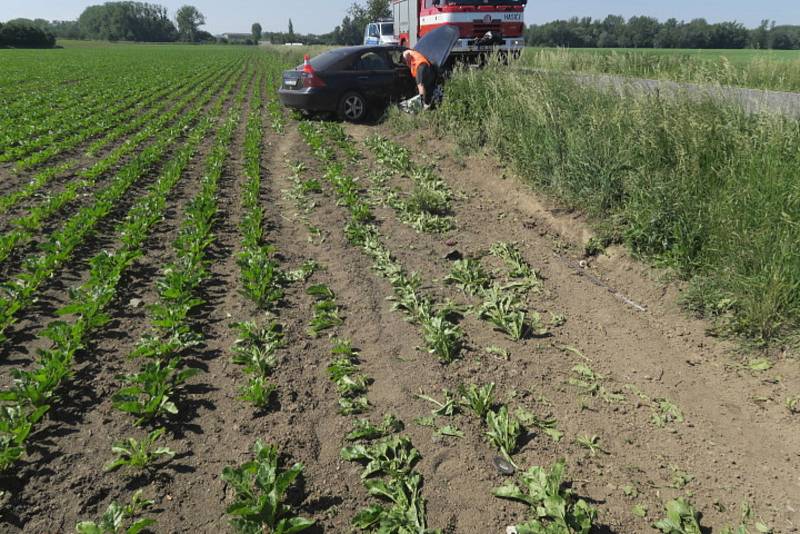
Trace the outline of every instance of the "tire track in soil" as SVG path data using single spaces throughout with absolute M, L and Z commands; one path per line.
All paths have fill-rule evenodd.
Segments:
M 374 408 L 365 416 L 377 421 L 384 413 L 394 413 L 407 424 L 405 432 L 424 457 L 417 468 L 426 482 L 422 493 L 428 501 L 429 526 L 436 528 L 448 528 L 447 532 L 481 532 L 511 524 L 513 506 L 491 497 L 490 489 L 504 482 L 491 465 L 493 454 L 476 425 L 472 430 L 467 419 L 458 423 L 468 436 L 461 440 L 439 439 L 428 430 L 413 423 L 414 418 L 429 415 L 430 405 L 414 398 L 419 389 L 440 399 L 442 387 L 453 387 L 457 382 L 449 377 L 452 368 L 443 366 L 423 349 L 419 329 L 405 321 L 402 314 L 392 311 L 385 298 L 393 293 L 390 285 L 371 271 L 371 261 L 345 240 L 343 229 L 348 219 L 343 208 L 336 206 L 328 186 L 325 182 L 326 195 L 315 197 L 320 203 L 309 216 L 314 224 L 329 231 L 327 239 L 316 247 L 318 251 L 315 255 L 327 269 L 321 277 L 337 293 L 337 303 L 344 308 L 346 337 L 350 337 L 362 353 L 361 369 L 375 382 L 370 386 L 368 396 Z M 356 464 L 337 460 L 345 434 L 351 430 L 354 417 L 332 416 L 339 421 L 325 437 L 330 441 L 317 459 L 312 457 L 307 463 L 310 474 L 315 463 L 323 480 L 346 476 L 347 489 L 343 494 L 331 489 L 331 494 L 347 496 L 339 508 L 343 511 L 328 523 L 335 533 L 346 531 L 354 514 L 364 506 L 372 503 L 359 479 L 361 468 Z M 322 172 L 296 131 L 296 122 L 286 125 L 291 142 L 286 143 L 292 158 L 306 162 L 309 168 L 305 175 L 321 177 Z M 329 357 L 329 348 L 322 345 L 322 364 L 310 365 L 305 375 L 316 373 L 318 381 L 326 382 L 325 367 Z M 335 388 L 325 385 L 311 398 L 331 398 L 331 405 L 336 406 Z M 290 241 L 298 243 L 305 241 L 304 230 L 298 228 Z M 303 413 L 303 426 L 311 426 L 319 417 Z M 284 179 L 279 182 L 284 190 L 291 183 Z M 327 457 L 331 459 L 329 465 L 322 459 Z M 309 476 L 312 484 L 316 478 Z
M 117 376 L 138 369 L 137 362 L 127 360 L 127 356 L 149 327 L 144 304 L 156 302 L 158 294 L 152 282 L 159 277 L 163 266 L 174 258 L 172 243 L 177 235 L 186 205 L 199 189 L 199 179 L 203 175 L 205 158 L 213 147 L 215 133 L 223 122 L 219 119 L 213 130 L 208 133 L 170 197 L 164 220 L 157 224 L 143 248 L 146 252 L 122 278 L 118 295 L 108 307 L 111 321 L 104 331 L 98 332 L 85 357 L 77 361 L 76 376 L 65 390 L 55 418 L 51 410 L 50 418 L 37 433 L 37 444 L 29 448 L 31 460 L 21 468 L 16 482 L 19 487 L 14 490 L 16 509 L 24 510 L 25 515 L 18 518 L 15 525 L 23 532 L 71 531 L 77 522 L 90 516 L 99 516 L 105 508 L 102 504 L 110 497 L 128 502 L 135 488 L 148 483 L 146 477 L 126 478 L 120 473 L 103 473 L 102 467 L 111 457 L 111 444 L 127 436 L 141 437 L 146 432 L 133 429 L 131 417 L 112 408 L 111 397 L 121 385 Z M 153 483 L 161 492 L 160 498 L 169 493 L 163 490 L 176 478 L 190 473 L 183 441 L 169 444 L 179 454 L 167 467 L 158 472 Z M 128 305 L 133 298 L 140 298 L 143 304 L 137 307 Z M 231 105 L 237 91 L 235 87 L 228 97 L 227 107 Z
M 118 202 L 110 214 L 98 223 L 91 235 L 75 248 L 71 257 L 54 275 L 39 288 L 38 299 L 19 314 L 17 323 L 11 326 L 6 333 L 8 339 L 0 352 L 0 369 L 11 367 L 25 368 L 31 363 L 31 359 L 46 340 L 36 339 L 36 334 L 48 320 L 54 318 L 57 310 L 69 301 L 69 288 L 82 284 L 89 275 L 89 260 L 102 249 L 110 250 L 117 247 L 115 228 L 128 210 L 156 179 L 177 151 L 179 144 L 188 139 L 185 135 L 178 138 L 151 170 L 139 178 Z M 204 111 L 199 117 L 211 110 L 217 100 L 216 96 L 204 107 Z M 64 220 L 51 220 L 48 226 L 54 228 Z M 232 98 L 244 78 L 241 78 L 230 93 Z M 209 149 L 205 141 L 201 148 L 204 156 Z M 187 187 L 183 181 L 178 184 L 177 188 Z M 15 353 L 20 357 L 9 357 Z M 244 69 L 240 74 L 244 76 Z
M 269 441 L 277 444 L 284 455 L 304 464 L 304 482 L 297 497 L 303 500 L 302 513 L 315 518 L 319 524 L 307 532 L 345 532 L 351 518 L 366 501 L 360 494 L 358 473 L 342 468 L 348 466 L 339 457 L 343 437 L 350 429 L 350 419 L 338 414 L 338 396 L 327 375 L 326 367 L 331 357 L 331 339 L 325 334 L 336 332 L 340 337 L 353 340 L 354 346 L 362 349 L 363 358 L 373 357 L 362 339 L 353 301 L 347 295 L 348 283 L 342 284 L 336 273 L 338 251 L 325 244 L 316 244 L 308 242 L 305 228 L 299 219 L 292 219 L 287 215 L 295 211 L 294 205 L 284 197 L 283 191 L 292 185 L 287 178 L 291 174 L 285 160 L 302 161 L 308 166 L 307 176 L 318 174 L 315 161 L 309 154 L 292 124 L 288 124 L 286 130 L 274 145 L 271 177 L 265 182 L 265 205 L 272 207 L 266 213 L 266 240 L 277 247 L 280 260 L 285 269 L 298 266 L 310 258 L 319 262 L 323 270 L 315 274 L 307 284 L 324 283 L 333 289 L 345 324 L 316 338 L 311 338 L 307 332 L 314 300 L 305 293 L 306 284 L 293 284 L 287 291 L 285 302 L 279 311 L 279 319 L 285 327 L 286 348 L 273 380 L 278 385 L 279 409 L 267 415 L 269 423 L 265 431 Z
M 693 502 L 705 512 L 705 524 L 720 527 L 737 521 L 739 501 L 755 502 L 754 510 L 776 528 L 798 523 L 797 481 L 786 475 L 784 465 L 797 455 L 790 444 L 800 442 L 800 433 L 791 425 L 771 377 L 758 378 L 724 368 L 730 346 L 703 335 L 704 322 L 687 319 L 646 275 L 647 269 L 627 259 L 601 261 L 592 270 L 637 301 L 648 304 L 648 313 L 638 313 L 578 273 L 571 265 L 580 259 L 581 242 L 555 255 L 554 249 L 565 244 L 552 218 L 543 217 L 541 206 L 526 187 L 511 180 L 486 180 L 504 173 L 493 164 L 475 159 L 456 161 L 450 154 L 450 146 L 426 137 L 416 144 L 410 136 L 398 136 L 385 129 L 381 132 L 409 147 L 418 163 L 424 153 L 430 154 L 451 187 L 467 192 L 466 199 L 455 203 L 458 228 L 456 248 L 466 255 L 477 254 L 499 240 L 520 242 L 528 263 L 543 271 L 548 296 L 531 300 L 535 309 L 566 314 L 567 322 L 551 340 L 512 345 L 512 364 L 487 361 L 477 370 L 483 377 L 520 391 L 531 388 L 537 396 L 543 392 L 556 404 L 552 408 L 567 439 L 596 432 L 613 455 L 601 459 L 588 459 L 572 445 L 562 444 L 552 453 L 568 454 L 572 475 L 592 498 L 609 501 L 600 507 L 601 517 L 624 532 L 644 530 L 646 523 L 633 521 L 629 509 L 635 502 L 623 498 L 621 486 L 638 480 L 652 518 L 661 513 L 660 488 L 664 501 L 680 493 L 667 487 L 671 482 L 673 464 L 696 478 L 686 489 L 694 492 Z M 552 345 L 576 346 L 592 360 L 589 365 L 596 371 L 609 376 L 609 385 L 636 384 L 652 398 L 666 397 L 683 409 L 688 423 L 659 431 L 649 424 L 650 411 L 626 391 L 630 404 L 622 406 L 597 403 L 587 412 L 576 406 L 576 389 L 565 385 L 573 365 L 582 361 Z M 404 262 L 434 278 L 442 278 L 450 268 L 444 257 L 451 249 L 443 239 L 418 234 L 396 222 L 383 227 Z M 788 365 L 776 366 L 783 382 L 778 387 L 784 394 L 800 390 L 797 370 Z M 485 325 L 464 327 L 479 350 L 492 340 Z M 769 411 L 750 400 L 759 396 L 776 398 Z M 356 138 L 363 139 L 369 130 L 360 126 L 349 130 Z M 771 436 L 780 446 L 764 447 L 764 436 Z M 718 498 L 728 510 L 721 514 L 713 504 Z M 559 224 L 577 226 L 574 216 Z M 580 227 L 570 233 L 581 237 Z

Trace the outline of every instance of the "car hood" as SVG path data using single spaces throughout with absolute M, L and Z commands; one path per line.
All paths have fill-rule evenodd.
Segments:
M 447 60 L 460 35 L 458 29 L 453 26 L 441 26 L 425 34 L 418 42 L 414 49 L 426 57 L 430 62 L 438 67 L 443 66 Z

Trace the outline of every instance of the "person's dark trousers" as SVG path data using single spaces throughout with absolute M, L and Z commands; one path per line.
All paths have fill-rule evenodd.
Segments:
M 418 85 L 423 85 L 425 89 L 425 96 L 423 100 L 425 105 L 430 105 L 435 85 L 435 74 L 433 65 L 423 64 L 418 67 L 417 72 L 416 81 Z

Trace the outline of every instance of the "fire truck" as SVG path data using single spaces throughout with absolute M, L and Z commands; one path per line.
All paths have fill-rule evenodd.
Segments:
M 402 45 L 410 48 L 416 46 L 417 40 L 433 29 L 445 25 L 456 26 L 461 36 L 452 51 L 453 57 L 465 56 L 469 59 L 482 56 L 493 51 L 512 56 L 519 56 L 524 46 L 524 10 L 528 0 L 392 0 L 392 9 L 395 36 Z

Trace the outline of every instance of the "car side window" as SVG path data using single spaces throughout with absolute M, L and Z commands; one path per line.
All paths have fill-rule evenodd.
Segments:
M 386 60 L 382 56 L 375 52 L 366 52 L 359 57 L 355 64 L 357 70 L 391 70 Z
M 403 67 L 406 66 L 402 56 L 403 50 L 392 50 L 387 52 L 390 60 L 395 68 Z

